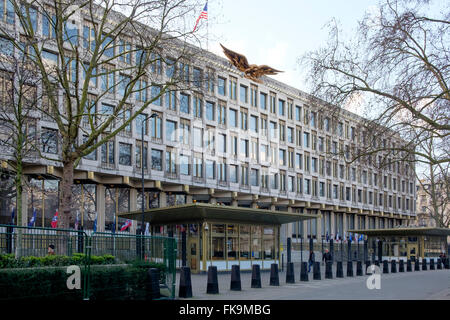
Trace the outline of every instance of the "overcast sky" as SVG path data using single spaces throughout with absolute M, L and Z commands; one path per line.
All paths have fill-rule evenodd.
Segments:
M 306 91 L 305 76 L 298 67 L 298 58 L 308 51 L 316 49 L 326 43 L 328 36 L 328 29 L 324 26 L 333 18 L 338 20 L 344 32 L 350 34 L 354 31 L 357 25 L 357 21 L 363 17 L 365 12 L 374 9 L 379 0 L 318 0 L 314 1 L 298 0 L 281 0 L 277 1 L 261 0 L 208 0 L 208 25 L 204 19 L 199 32 L 206 35 L 206 29 L 208 29 L 208 50 L 224 57 L 219 42 L 229 49 L 244 54 L 247 58 L 250 64 L 265 64 L 285 72 L 272 77 L 296 88 Z M 206 40 L 201 46 L 206 48 Z

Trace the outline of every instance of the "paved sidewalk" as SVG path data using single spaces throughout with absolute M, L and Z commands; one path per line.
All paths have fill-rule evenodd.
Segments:
M 344 267 L 344 278 L 335 278 L 336 272 L 334 264 L 333 273 L 333 279 L 325 279 L 324 266 L 321 266 L 321 280 L 313 280 L 313 272 L 309 272 L 309 282 L 300 282 L 300 265 L 295 264 L 295 284 L 286 284 L 286 272 L 279 272 L 280 286 L 270 286 L 270 271 L 261 271 L 262 288 L 258 289 L 251 288 L 251 272 L 240 272 L 242 291 L 230 291 L 231 272 L 218 273 L 219 294 L 206 294 L 207 274 L 191 274 L 193 297 L 190 299 L 209 300 L 306 300 L 310 299 L 319 300 L 355 300 L 360 299 L 369 300 L 378 299 L 382 300 L 413 299 L 422 300 L 426 299 L 441 300 L 439 299 L 450 300 L 450 270 L 436 270 L 381 274 L 381 290 L 369 290 L 365 284 L 370 275 L 356 276 L 356 262 L 354 266 L 354 277 L 346 277 L 346 262 Z M 179 273 L 177 273 L 176 297 L 178 300 L 179 280 Z

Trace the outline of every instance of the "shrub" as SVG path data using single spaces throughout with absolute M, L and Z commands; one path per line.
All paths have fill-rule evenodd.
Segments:
M 81 265 L 86 264 L 86 255 L 84 254 L 76 253 L 71 256 L 52 255 L 48 256 L 40 257 L 31 256 L 21 257 L 16 259 L 14 254 L 6 254 L 0 255 L 0 269 L 7 268 L 27 268 L 31 267 L 54 266 Z M 94 265 L 98 264 L 103 265 L 107 265 L 116 263 L 115 257 L 111 255 L 106 254 L 101 256 L 91 256 L 91 264 Z

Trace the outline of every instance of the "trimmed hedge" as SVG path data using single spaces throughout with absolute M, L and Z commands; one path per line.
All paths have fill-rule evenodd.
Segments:
M 75 253 L 71 256 L 51 255 L 40 257 L 31 256 L 21 257 L 16 259 L 14 254 L 8 254 L 0 255 L 0 269 L 7 268 L 27 268 L 31 267 L 54 266 L 82 265 L 84 265 L 86 261 L 86 257 L 85 254 Z M 116 260 L 114 256 L 108 254 L 100 256 L 91 256 L 91 265 L 107 265 L 116 263 Z
M 69 290 L 66 285 L 68 275 L 65 267 L 34 267 L 36 268 L 13 269 L 6 269 L 0 270 L 0 300 L 24 299 L 41 300 L 81 300 L 83 297 L 83 290 Z M 157 267 L 163 275 L 166 269 L 164 265 L 153 263 L 137 263 L 125 266 L 103 265 L 92 266 L 90 272 L 90 300 L 145 300 L 150 299 L 150 282 L 148 268 L 153 267 Z M 81 280 L 83 288 L 84 274 L 84 268 L 81 266 Z

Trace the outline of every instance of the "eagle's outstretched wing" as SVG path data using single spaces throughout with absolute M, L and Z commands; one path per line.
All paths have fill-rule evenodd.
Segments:
M 223 49 L 224 53 L 227 57 L 232 63 L 233 65 L 241 71 L 244 72 L 249 68 L 249 64 L 246 57 L 243 55 L 235 52 L 226 48 L 221 44 L 220 44 Z
M 258 78 L 264 75 L 274 75 L 284 71 L 280 71 L 266 65 L 261 65 L 259 66 L 255 66 L 246 71 L 248 72 L 247 73 L 252 76 Z

